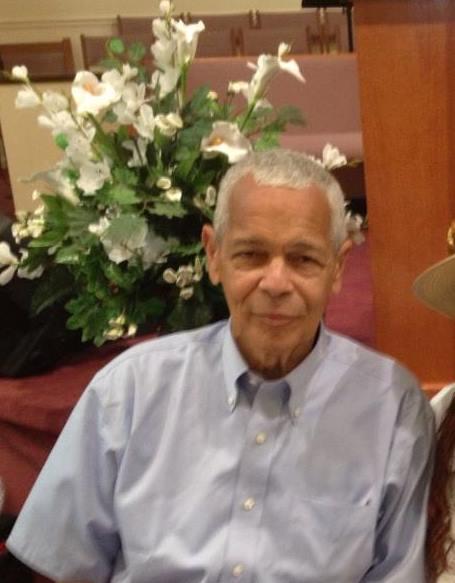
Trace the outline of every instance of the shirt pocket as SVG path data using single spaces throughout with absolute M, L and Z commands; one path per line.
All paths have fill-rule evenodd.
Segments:
M 325 581 L 329 582 L 335 581 L 339 582 L 359 580 L 368 569 L 373 561 L 374 551 L 374 536 L 376 524 L 376 509 L 371 500 L 366 500 L 362 503 L 355 504 L 316 498 L 309 498 L 294 496 L 291 522 L 293 543 L 295 556 L 304 554 L 308 572 L 316 576 L 321 573 L 325 574 Z

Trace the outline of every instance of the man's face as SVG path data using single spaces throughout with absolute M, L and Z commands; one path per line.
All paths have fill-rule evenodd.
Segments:
M 217 241 L 212 226 L 204 226 L 203 239 L 207 255 L 210 278 L 213 284 L 222 284 L 231 316 L 233 335 L 240 350 L 250 367 L 268 378 L 278 378 L 290 371 L 311 351 L 321 319 L 331 293 L 339 290 L 344 259 L 351 243 L 346 241 L 337 254 L 330 239 L 330 210 L 326 197 L 318 188 L 313 186 L 300 190 L 283 187 L 257 185 L 253 177 L 249 175 L 239 181 L 231 194 L 229 221 L 221 241 Z

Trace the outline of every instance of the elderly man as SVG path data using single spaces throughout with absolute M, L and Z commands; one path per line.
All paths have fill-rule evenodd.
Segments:
M 422 551 L 425 529 L 425 505 L 432 445 L 431 411 L 413 376 L 395 362 L 328 331 L 321 322 L 330 294 L 340 288 L 344 260 L 350 246 L 346 236 L 344 199 L 337 183 L 323 168 L 303 155 L 278 150 L 252 155 L 229 170 L 220 189 L 214 226 L 205 226 L 202 234 L 211 281 L 223 286 L 231 317 L 229 321 L 147 342 L 124 353 L 96 375 L 76 407 L 21 513 L 8 545 L 12 552 L 36 569 L 58 580 L 127 583 L 191 583 L 240 581 L 262 583 L 348 583 L 359 582 L 418 583 L 424 581 Z

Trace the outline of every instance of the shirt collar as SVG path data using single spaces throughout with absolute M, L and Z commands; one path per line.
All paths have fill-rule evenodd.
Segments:
M 321 323 L 319 329 L 317 340 L 312 350 L 299 365 L 287 374 L 284 378 L 290 390 L 289 405 L 289 412 L 293 420 L 297 420 L 302 410 L 304 398 L 309 381 L 326 353 L 329 340 L 329 336 L 325 326 Z M 226 325 L 222 352 L 223 366 L 226 394 L 226 402 L 231 412 L 235 409 L 239 396 L 239 387 L 238 382 L 241 376 L 249 372 L 248 366 L 237 346 L 231 332 L 231 321 L 229 320 Z

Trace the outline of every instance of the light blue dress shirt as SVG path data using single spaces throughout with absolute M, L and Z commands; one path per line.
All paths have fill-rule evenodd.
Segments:
M 309 356 L 282 380 L 266 382 L 250 373 L 232 338 L 229 325 L 223 322 L 194 331 L 168 336 L 142 344 L 122 354 L 94 377 L 72 414 L 33 489 L 7 543 L 10 551 L 35 569 L 57 580 L 127 583 L 355 583 L 360 582 L 423 583 L 423 549 L 427 484 L 430 472 L 433 427 L 431 410 L 412 375 L 393 361 L 321 327 L 318 341 Z

